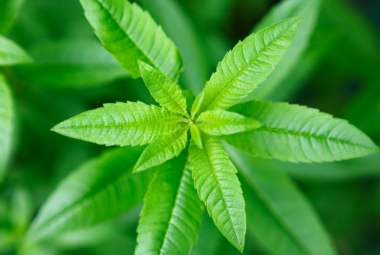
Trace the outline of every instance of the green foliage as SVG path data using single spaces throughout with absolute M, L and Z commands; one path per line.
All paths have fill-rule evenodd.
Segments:
M 103 43 L 104 47 L 122 64 L 120 65 L 134 76 L 139 78 L 140 74 L 138 64 L 138 59 L 160 70 L 172 80 L 176 80 L 183 67 L 183 61 L 181 55 L 171 40 L 167 38 L 162 29 L 156 25 L 154 21 L 148 13 L 143 11 L 136 3 L 132 4 L 124 0 L 80 0 L 85 12 L 86 17 L 90 22 L 99 38 Z
M 61 123 L 54 127 L 52 130 L 66 136 L 109 146 L 114 145 L 126 146 L 127 145 L 143 145 L 152 142 L 160 136 L 176 130 L 184 126 L 184 118 L 163 108 L 155 106 L 149 106 L 140 102 L 136 103 L 129 102 L 127 103 L 105 104 L 103 108 L 99 108 L 95 110 L 88 111 Z
M 204 209 L 203 205 L 199 199 L 193 184 L 190 167 L 187 158 L 187 150 L 182 152 L 180 156 L 165 163 L 158 168 L 146 194 L 144 207 L 141 213 L 141 217 L 138 229 L 138 236 L 137 240 L 138 244 L 135 254 L 145 254 L 149 253 L 156 254 L 189 254 L 192 246 L 196 242 L 198 233 L 200 230 Z
M 4 177 L 5 170 L 9 156 L 10 152 L 11 134 L 12 129 L 13 109 L 13 104 L 10 90 L 4 76 L 0 72 L 0 183 Z
M 115 217 L 139 204 L 142 200 L 152 177 L 152 172 L 146 170 L 144 173 L 132 174 L 133 166 L 141 153 L 141 148 L 137 148 L 125 147 L 127 148 L 115 149 L 105 153 L 101 157 L 88 161 L 81 166 L 62 182 L 50 197 L 41 210 L 29 230 L 28 237 L 29 242 L 44 238 L 70 230 L 88 227 Z
M 118 0 L 29 1 L 7 36 L 27 48 L 31 56 L 13 42 L 0 36 L 0 67 L 5 75 L 0 77 L 0 179 L 5 165 L 10 169 L 0 187 L 0 253 L 34 255 L 86 254 L 91 255 L 131 254 L 137 243 L 136 254 L 228 254 L 319 255 L 336 255 L 332 241 L 338 240 L 340 250 L 351 250 L 352 242 L 363 243 L 356 235 L 351 237 L 346 230 L 365 229 L 367 225 L 378 227 L 366 216 L 378 214 L 367 201 L 377 191 L 368 179 L 379 175 L 379 155 L 358 159 L 351 159 L 378 153 L 379 149 L 369 137 L 343 119 L 298 105 L 246 100 L 252 98 L 292 98 L 297 104 L 308 104 L 339 116 L 356 96 L 357 91 L 363 92 L 344 116 L 378 141 L 377 114 L 378 107 L 376 70 L 378 55 L 376 31 L 368 28 L 338 0 L 325 1 L 320 12 L 321 0 L 283 0 L 273 6 L 274 0 L 241 1 L 225 0 L 140 0 L 134 1 Z M 325 205 L 341 203 L 330 202 L 329 187 L 314 188 L 315 182 L 330 181 L 352 183 L 358 177 L 367 177 L 359 191 L 371 195 L 342 213 L 342 217 L 325 213 Z M 111 150 L 96 158 L 102 146 L 66 139 L 47 130 L 63 119 L 53 130 L 63 135 L 107 146 L 129 146 Z M 313 208 L 287 174 L 301 182 L 302 191 L 316 204 L 316 208 L 334 239 L 330 237 Z M 12 14 L 0 22 L 11 24 L 16 7 L 0 10 Z M 344 219 L 361 210 L 369 213 L 356 216 L 355 224 Z M 184 70 L 181 54 L 166 34 L 170 36 L 183 53 L 186 66 Z M 301 86 L 308 80 L 308 87 L 297 95 L 292 93 Z M 4 0 L 0 5 L 16 6 L 20 1 Z M 252 26 L 260 17 L 265 17 L 254 26 L 255 34 L 246 37 Z M 139 205 L 145 195 L 145 202 L 138 225 Z M 92 39 L 93 28 L 104 46 Z M 233 43 L 245 37 L 229 52 L 223 56 Z M 12 120 L 12 100 L 15 104 L 16 119 Z M 345 194 L 341 200 L 350 203 L 353 199 Z M 97 109 L 77 114 L 100 106 L 105 102 L 114 102 Z M 218 136 L 228 142 L 223 149 Z M 345 234 L 341 237 L 334 232 L 336 227 Z M 211 75 L 211 71 L 220 59 L 216 72 Z M 366 249 L 352 250 L 356 254 Z M 327 162 L 314 165 L 310 162 Z M 143 11 L 138 4 L 150 12 Z M 346 13 L 340 17 L 341 9 Z
M 273 254 L 280 255 L 294 254 L 295 255 L 330 255 L 337 254 L 333 248 L 325 229 L 305 198 L 291 180 L 282 171 L 268 168 L 263 169 L 251 168 L 252 162 L 250 157 L 232 148 L 227 149 L 236 164 L 245 181 L 243 189 L 247 204 L 248 231 L 256 238 L 260 244 Z
M 306 50 L 310 40 L 311 35 L 315 28 L 318 18 L 321 0 L 284 0 L 273 7 L 259 23 L 255 26 L 254 31 L 258 31 L 272 24 L 291 17 L 298 16 L 305 17 L 297 32 L 291 45 L 281 61 L 278 64 L 273 72 L 266 81 L 263 82 L 256 92 L 249 95 L 248 99 L 271 99 L 279 92 L 278 88 L 287 77 L 295 75 L 298 71 L 295 67 L 297 63 Z
M 205 203 L 208 211 L 218 228 L 222 233 L 238 250 L 242 252 L 244 248 L 244 244 L 246 229 L 246 222 L 245 205 L 239 181 L 236 175 L 237 171 L 230 160 L 228 155 L 223 149 L 218 140 L 214 137 L 203 134 L 202 137 L 203 149 L 200 149 L 192 140 L 190 148 L 190 163 L 195 186 L 197 188 L 199 196 Z
M 3 34 L 8 31 L 14 21 L 15 18 L 18 10 L 24 1 L 25 0 L 2 0 L 0 3 L 0 18 L 1 16 L 0 23 L 0 35 Z
M 299 26 L 303 18 L 298 17 L 285 20 L 270 26 L 246 38 L 243 42 L 239 42 L 232 51 L 225 56 L 222 62 L 218 65 L 217 72 L 213 74 L 209 82 L 207 83 L 202 96 L 198 96 L 197 100 L 200 105 L 198 111 L 193 112 L 192 115 L 199 111 L 200 112 L 211 110 L 227 109 L 235 104 L 241 99 L 245 97 L 259 84 L 264 81 L 269 74 L 274 70 L 274 66 L 280 61 L 291 44 Z
M 31 62 L 31 58 L 28 55 L 22 48 L 12 41 L 4 37 L 0 36 L 0 66 L 5 66 L 16 65 Z
M 134 169 L 134 172 L 139 172 L 147 169 L 161 164 L 177 156 L 184 150 L 186 146 L 187 140 L 188 127 L 183 128 L 163 136 L 159 138 L 148 146 L 143 152 Z
M 204 112 L 198 117 L 197 121 L 197 125 L 204 133 L 215 136 L 226 135 L 247 131 L 259 128 L 263 125 L 256 120 L 245 117 L 239 114 L 221 110 L 215 110 L 213 111 L 208 111 Z
M 188 117 L 186 100 L 182 93 L 182 92 L 178 85 L 174 83 L 166 76 L 158 70 L 143 62 L 139 61 L 139 66 L 142 77 L 153 98 L 162 106 L 173 112 L 181 114 Z
M 267 158 L 276 158 L 284 161 L 299 162 L 327 162 L 347 159 L 371 155 L 379 152 L 379 149 L 370 138 L 346 121 L 341 119 L 334 119 L 331 115 L 319 112 L 318 110 L 296 105 L 290 105 L 286 103 L 276 103 L 256 101 L 250 101 L 235 106 L 231 110 L 250 118 L 255 119 L 263 123 L 263 127 L 250 132 L 241 133 L 224 137 L 225 140 L 237 148 L 252 155 Z
M 104 84 L 121 78 L 130 76 L 119 65 L 117 61 L 107 52 L 104 49 L 100 43 L 94 40 L 86 39 L 73 39 L 69 40 L 55 41 L 38 44 L 29 51 L 34 61 L 33 63 L 17 67 L 16 72 L 19 78 L 28 83 L 37 84 L 45 87 L 62 88 L 78 88 Z

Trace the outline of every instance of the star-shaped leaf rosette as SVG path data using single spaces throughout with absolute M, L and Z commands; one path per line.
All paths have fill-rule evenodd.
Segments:
M 196 99 L 188 92 L 184 93 L 176 82 L 181 69 L 180 65 L 170 65 L 173 61 L 165 62 L 166 56 L 157 61 L 161 46 L 169 60 L 176 59 L 178 55 L 176 50 L 170 50 L 173 45 L 167 46 L 159 41 L 151 47 L 157 47 L 158 53 L 133 59 L 136 54 L 131 57 L 130 63 L 117 56 L 121 41 L 109 41 L 101 29 L 96 30 L 106 47 L 134 77 L 141 75 L 152 96 L 160 106 L 148 105 L 141 102 L 134 102 L 107 104 L 102 108 L 86 112 L 61 123 L 53 128 L 55 132 L 70 137 L 108 146 L 118 145 L 123 146 L 147 145 L 134 167 L 134 172 L 149 171 L 155 170 L 155 175 L 146 194 L 138 230 L 138 245 L 135 254 L 161 254 L 164 249 L 170 254 L 188 254 L 196 240 L 200 228 L 204 205 L 221 233 L 241 252 L 244 248 L 246 229 L 245 203 L 239 181 L 236 174 L 237 170 L 220 142 L 220 138 L 242 151 L 252 155 L 295 162 L 312 162 L 333 161 L 368 155 L 378 152 L 378 148 L 367 136 L 347 122 L 302 106 L 258 101 L 239 102 L 261 83 L 273 70 L 290 46 L 303 18 L 293 17 L 282 21 L 251 35 L 234 47 L 219 64 L 216 71 Z M 93 19 L 90 12 L 87 12 L 89 20 Z M 96 22 L 92 22 L 95 28 L 100 27 Z

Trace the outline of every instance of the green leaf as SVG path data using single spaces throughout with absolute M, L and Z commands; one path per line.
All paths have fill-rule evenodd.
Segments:
M 187 137 L 187 132 L 189 128 L 186 127 L 170 133 L 159 138 L 148 146 L 144 151 L 135 166 L 134 172 L 139 172 L 161 164 L 177 156 L 185 149 L 188 138 Z
M 15 18 L 18 10 L 24 1 L 25 0 L 1 0 L 0 5 L 0 35 L 3 34 L 8 31 L 14 21 Z
M 239 114 L 221 110 L 215 110 L 213 111 L 207 111 L 202 113 L 198 118 L 196 122 L 197 126 L 204 132 L 207 134 L 216 136 L 232 134 L 251 130 L 259 128 L 263 125 L 256 120 L 245 117 Z
M 198 148 L 203 149 L 203 144 L 200 130 L 199 130 L 198 126 L 193 123 L 190 126 L 190 130 L 191 136 L 194 142 L 198 147 Z
M 29 51 L 34 61 L 32 64 L 19 66 L 16 69 L 16 73 L 19 78 L 29 83 L 36 84 L 46 87 L 58 88 L 77 88 L 88 87 L 96 85 L 101 85 L 121 78 L 130 76 L 125 70 L 120 67 L 118 63 L 102 46 L 99 42 L 91 39 L 72 39 L 52 42 L 45 42 L 37 45 Z
M 187 111 L 190 112 L 193 104 L 195 100 L 195 96 L 192 90 L 188 89 L 189 90 L 183 90 L 182 92 L 184 96 L 186 99 L 187 107 Z
M 147 64 L 139 60 L 139 66 L 142 77 L 153 98 L 162 106 L 173 112 L 181 114 L 187 117 L 190 117 L 187 112 L 187 107 L 186 100 L 182 93 L 182 92 L 178 85 L 172 82 L 168 77 L 158 70 Z
M 145 198 L 145 202 L 144 207 L 141 213 L 141 218 L 137 229 L 138 235 L 137 241 L 138 243 L 135 254 L 188 254 L 196 241 L 199 230 L 200 231 L 204 208 L 203 204 L 199 199 L 193 183 L 187 158 L 188 150 L 184 150 L 179 157 L 173 159 L 160 166 L 156 172 Z
M 320 7 L 320 0 L 283 0 L 272 8 L 254 28 L 255 32 L 284 19 L 296 16 L 300 16 L 305 18 L 299 27 L 297 32 L 291 45 L 281 61 L 280 61 L 271 75 L 260 86 L 256 91 L 248 96 L 247 100 L 256 99 L 262 99 L 260 100 L 271 98 L 276 95 L 277 91 L 281 89 L 281 86 L 286 87 L 284 80 L 288 77 L 293 75 L 293 73 L 297 73 L 296 65 L 306 50 L 309 44 L 311 36 L 314 31 L 318 19 Z
M 142 173 L 132 174 L 133 167 L 142 151 L 142 147 L 126 147 L 111 150 L 105 153 L 100 157 L 86 162 L 62 182 L 43 206 L 37 217 L 32 224 L 28 232 L 27 241 L 31 242 L 57 234 L 60 234 L 66 231 L 89 227 L 113 218 L 122 213 L 132 208 L 141 202 L 147 190 L 150 181 L 153 175 L 151 171 L 146 171 Z
M 167 34 L 176 44 L 183 56 L 186 67 L 181 74 L 180 81 L 181 86 L 183 86 L 188 89 L 192 89 L 198 95 L 202 90 L 209 77 L 209 65 L 207 56 L 202 48 L 204 44 L 204 38 L 202 34 L 192 22 L 193 20 L 188 14 L 188 10 L 181 7 L 181 3 L 175 0 L 140 0 L 139 3 L 151 14 L 155 21 L 159 23 Z
M 250 101 L 245 103 L 239 104 L 232 108 L 230 110 L 251 118 L 254 118 L 263 123 L 263 127 L 253 131 L 227 136 L 223 138 L 229 143 L 240 150 L 254 156 L 258 156 L 266 158 L 276 158 L 284 161 L 299 162 L 324 162 L 335 161 L 365 156 L 380 152 L 379 148 L 375 145 L 371 139 L 359 130 L 344 120 L 334 118 L 330 115 L 325 113 L 320 113 L 318 110 L 296 105 L 290 105 L 286 103 L 276 103 L 257 101 Z
M 246 222 L 245 205 L 239 181 L 236 175 L 237 171 L 230 160 L 228 155 L 223 149 L 217 138 L 202 134 L 203 149 L 199 149 L 192 139 L 190 150 L 190 162 L 195 186 L 198 191 L 199 196 L 205 203 L 209 213 L 218 228 L 221 232 L 238 250 L 242 252 L 244 247 L 246 228 Z
M 4 76 L 0 72 L 0 183 L 4 177 L 6 166 L 9 158 L 11 138 L 12 127 L 13 111 L 13 104 L 10 90 Z
M 134 146 L 147 144 L 152 142 L 160 136 L 176 130 L 186 125 L 184 118 L 163 108 L 155 106 L 149 106 L 140 102 L 134 103 L 130 102 L 126 103 L 118 103 L 114 104 L 105 104 L 103 108 L 99 108 L 94 110 L 88 111 L 67 120 L 55 126 L 52 130 L 60 134 L 70 137 L 108 146 L 117 145 L 123 146 L 130 145 Z
M 197 100 L 204 99 L 200 103 L 199 112 L 210 110 L 226 109 L 232 106 L 240 100 L 245 97 L 259 84 L 264 81 L 269 74 L 274 70 L 274 66 L 279 62 L 291 44 L 299 26 L 303 18 L 299 17 L 295 17 L 280 22 L 266 28 L 255 34 L 252 34 L 243 41 L 238 43 L 233 50 L 226 54 L 222 62 L 218 65 L 217 70 L 212 76 L 209 82 L 207 83 L 202 96 L 198 96 Z
M 85 14 L 106 49 L 118 60 L 122 67 L 132 74 L 135 78 L 140 76 L 140 74 L 137 60 L 143 61 L 158 69 L 171 79 L 176 80 L 180 72 L 183 68 L 183 60 L 178 50 L 173 43 L 165 34 L 161 28 L 157 25 L 148 13 L 143 11 L 136 3 L 132 4 L 125 0 L 80 0 L 85 12 Z
M 12 41 L 4 37 L 0 36 L 0 66 L 8 66 L 31 62 L 31 58 L 28 55 L 22 48 Z
M 247 203 L 248 233 L 252 235 L 258 242 L 263 247 L 271 254 L 282 255 L 333 255 L 337 254 L 334 249 L 331 241 L 316 213 L 307 200 L 288 176 L 282 171 L 271 168 L 256 168 L 254 163 L 249 156 L 234 149 L 231 146 L 225 147 L 244 178 L 243 187 L 244 193 Z

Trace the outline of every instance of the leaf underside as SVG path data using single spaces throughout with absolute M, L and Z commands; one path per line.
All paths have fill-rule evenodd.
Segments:
M 251 130 L 256 129 L 263 125 L 259 122 L 236 113 L 220 110 L 216 110 L 212 111 L 208 111 L 204 112 L 198 117 L 197 121 L 197 125 L 201 130 L 207 134 L 216 136 L 232 134 Z
M 153 175 L 151 171 L 146 171 L 142 173 L 132 174 L 133 167 L 142 151 L 142 147 L 126 147 L 113 149 L 105 153 L 100 157 L 86 162 L 61 183 L 42 208 L 37 217 L 32 224 L 28 234 L 28 239 L 34 241 L 55 234 L 59 234 L 71 230 L 88 227 L 105 221 L 111 219 L 135 206 L 142 201 Z
M 179 52 L 171 40 L 165 34 L 161 28 L 154 21 L 148 13 L 143 11 L 136 3 L 132 4 L 125 0 L 80 0 L 85 12 L 87 18 L 106 49 L 116 58 L 123 68 L 130 72 L 135 78 L 140 76 L 138 64 L 138 59 L 160 70 L 172 80 L 176 80 L 183 67 L 183 61 Z
M 234 106 L 230 110 L 251 118 L 258 119 L 264 126 L 255 130 L 223 137 L 224 140 L 240 150 L 252 155 L 267 158 L 276 158 L 284 161 L 299 162 L 329 162 L 365 156 L 378 153 L 379 149 L 368 136 L 344 120 L 340 119 L 335 119 L 331 115 L 319 112 L 318 110 L 296 105 L 290 105 L 286 103 L 276 103 L 257 101 L 251 101 Z
M 0 72 L 0 181 L 3 179 L 5 170 L 9 155 L 11 138 L 12 121 L 13 113 L 13 105 L 10 90 L 5 79 Z
M 166 162 L 158 168 L 146 194 L 144 207 L 141 213 L 141 217 L 137 231 L 138 233 L 136 255 L 143 254 L 189 254 L 192 246 L 196 241 L 199 230 L 200 231 L 204 208 L 203 204 L 199 199 L 196 191 L 194 187 L 187 157 L 188 151 L 184 150 L 178 157 Z
M 104 107 L 82 113 L 55 126 L 52 130 L 63 135 L 74 138 L 109 146 L 116 145 L 124 146 L 129 145 L 144 145 L 152 142 L 160 136 L 176 130 L 187 125 L 183 122 L 184 118 L 179 115 L 171 112 L 163 108 L 155 106 L 149 106 L 140 102 L 135 103 L 130 102 L 126 103 L 105 104 Z
M 178 85 L 173 82 L 166 76 L 158 70 L 143 62 L 139 61 L 139 64 L 141 75 L 146 85 L 152 96 L 161 106 L 166 108 L 171 111 L 181 114 L 188 117 L 186 100 L 181 90 Z
M 206 85 L 205 89 L 197 99 L 198 102 L 193 104 L 197 106 L 199 112 L 210 110 L 221 110 L 229 108 L 248 95 L 260 83 L 264 81 L 269 74 L 273 71 L 274 67 L 281 59 L 289 47 L 303 18 L 295 17 L 277 23 L 247 37 L 243 42 L 239 42 L 232 51 L 227 54 L 217 68 L 217 70 Z M 192 111 L 192 116 L 196 113 Z
M 170 133 L 159 138 L 147 147 L 142 154 L 135 167 L 134 172 L 142 171 L 147 169 L 161 164 L 177 156 L 185 149 L 188 138 L 187 137 L 188 127 L 186 127 Z
M 204 201 L 210 215 L 213 219 L 216 225 L 221 232 L 239 251 L 243 252 L 246 229 L 246 222 L 245 205 L 239 181 L 236 175 L 237 171 L 230 160 L 228 155 L 223 149 L 217 138 L 203 134 L 202 135 L 203 149 L 201 149 L 192 141 L 190 147 L 190 163 L 194 181 L 197 190 L 200 198 Z

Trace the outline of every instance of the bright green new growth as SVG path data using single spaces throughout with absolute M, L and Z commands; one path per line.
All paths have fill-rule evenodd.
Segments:
M 275 66 L 281 59 L 290 46 L 299 26 L 304 18 L 296 17 L 284 20 L 268 27 L 246 38 L 243 42 L 239 42 L 232 51 L 227 54 L 217 68 L 217 72 L 213 74 L 209 82 L 207 83 L 202 95 L 198 96 L 196 104 L 198 109 L 194 109 L 193 116 L 198 112 L 210 110 L 226 109 L 234 105 L 241 99 L 245 97 L 273 71 Z
M 183 68 L 183 61 L 180 53 L 173 43 L 157 25 L 148 13 L 143 11 L 136 3 L 132 4 L 125 0 L 80 0 L 85 12 L 87 18 L 95 30 L 95 32 L 102 42 L 105 48 L 116 58 L 123 68 L 132 74 L 135 78 L 140 76 L 140 72 L 138 64 L 138 59 L 157 68 L 171 79 L 176 80 L 180 72 Z
M 149 144 L 134 165 L 133 172 L 156 173 L 147 193 L 138 229 L 138 246 L 135 254 L 189 254 L 199 232 L 203 209 L 202 200 L 221 233 L 241 252 L 244 248 L 246 229 L 245 203 L 239 181 L 236 175 L 237 170 L 216 136 L 227 135 L 222 137 L 236 147 L 255 156 L 272 157 L 290 161 L 330 161 L 368 155 L 380 151 L 369 138 L 346 122 L 304 107 L 292 106 L 285 104 L 254 101 L 238 105 L 226 111 L 249 93 L 271 73 L 291 44 L 301 22 L 301 17 L 289 18 L 266 28 L 240 42 L 225 56 L 203 91 L 194 102 L 192 93 L 182 91 L 176 82 L 183 63 L 178 50 L 147 13 L 142 11 L 137 5 L 124 0 L 81 0 L 87 17 L 107 50 L 112 53 L 122 66 L 136 78 L 141 75 L 152 96 L 162 106 L 149 106 L 139 102 L 108 104 L 101 108 L 83 113 L 56 126 L 52 130 L 67 136 L 109 146 L 114 145 L 124 146 Z M 70 205 L 65 208 L 57 208 L 64 214 L 71 211 Z M 190 146 L 186 149 L 190 129 Z M 46 222 L 46 228 L 55 222 Z
M 181 114 L 188 117 L 186 100 L 181 90 L 178 85 L 174 83 L 166 76 L 158 70 L 143 62 L 139 61 L 140 72 L 143 79 L 153 98 L 162 106 L 173 112 Z
M 182 152 L 180 156 L 160 166 L 156 171 L 155 176 L 150 185 L 147 193 L 145 197 L 145 204 L 141 213 L 141 217 L 137 231 L 138 235 L 137 241 L 138 243 L 135 254 L 189 254 L 192 246 L 196 241 L 198 233 L 200 229 L 203 216 L 204 207 L 199 199 L 193 183 L 187 157 L 187 150 Z
M 221 110 L 210 111 L 204 112 L 198 117 L 197 121 L 197 125 L 204 133 L 215 136 L 226 135 L 247 131 L 251 130 L 256 129 L 262 126 L 261 123 L 253 119 L 245 117 L 239 114 Z

